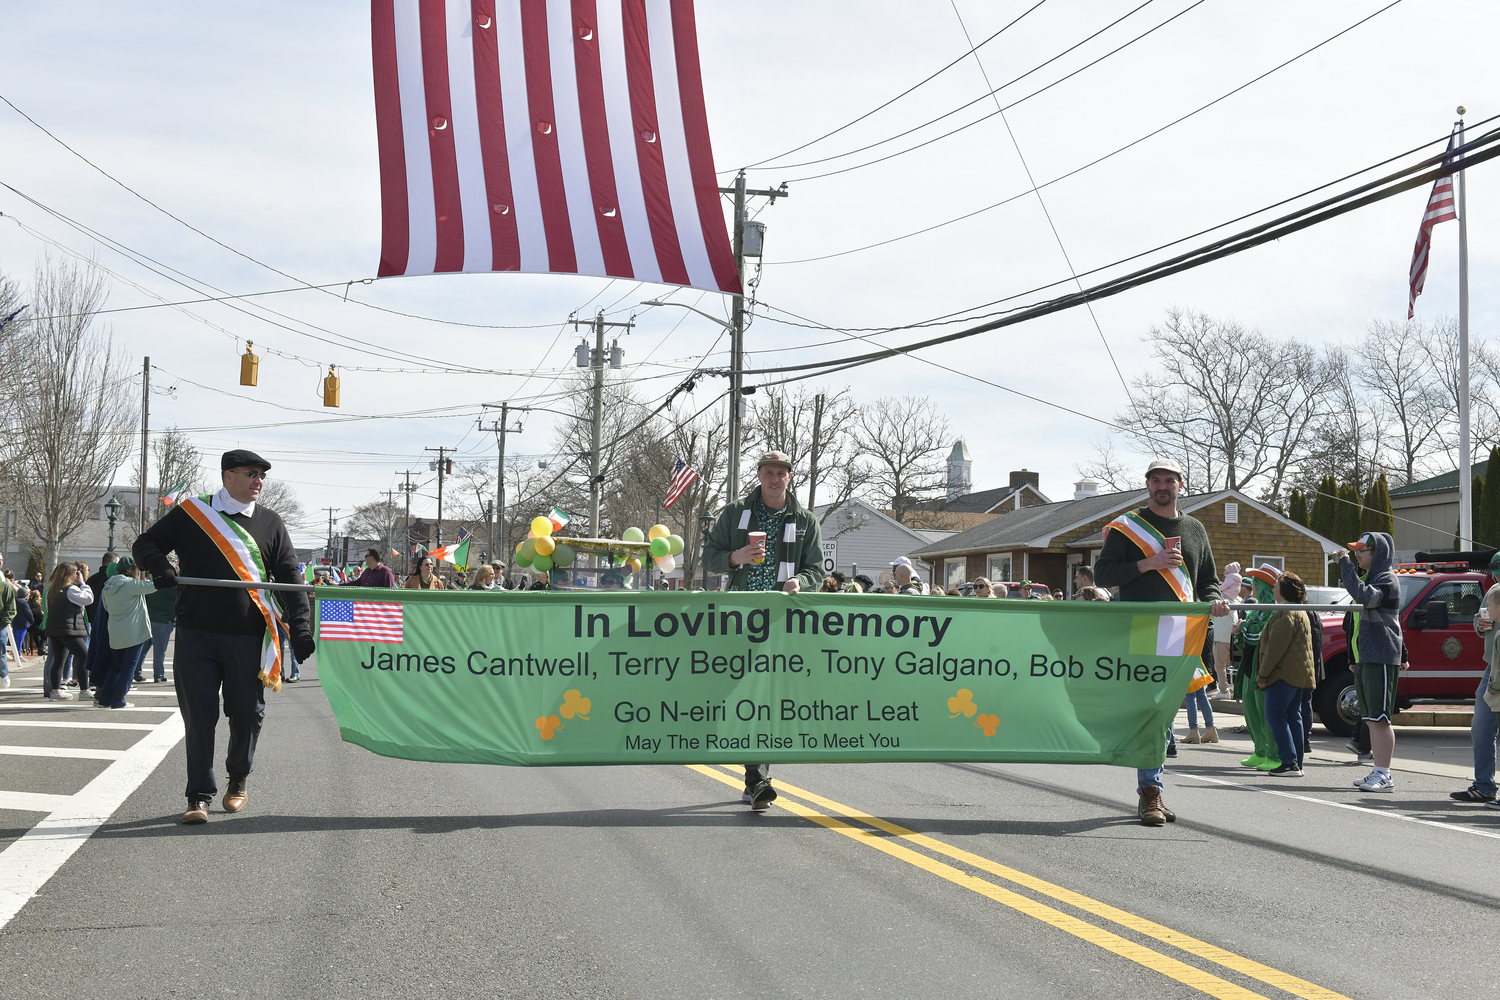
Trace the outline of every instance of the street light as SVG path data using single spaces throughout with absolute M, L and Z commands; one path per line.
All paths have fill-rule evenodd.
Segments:
M 103 506 L 107 512 L 109 529 L 107 550 L 112 551 L 114 547 L 114 537 L 115 527 L 119 511 L 123 508 L 123 504 L 112 494 L 110 498 Z
M 706 508 L 699 516 L 701 535 L 700 541 L 706 552 L 706 539 L 715 522 L 715 516 L 711 510 Z M 703 571 L 703 589 L 707 591 L 708 572 L 704 556 L 700 554 Z
M 733 324 L 707 312 L 686 304 L 677 302 L 657 300 L 649 300 L 641 303 L 641 305 L 654 307 L 663 306 L 669 306 L 683 308 L 696 313 L 718 324 L 726 330 L 733 330 Z

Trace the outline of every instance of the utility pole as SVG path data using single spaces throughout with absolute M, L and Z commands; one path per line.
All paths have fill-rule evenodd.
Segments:
M 590 355 L 590 366 L 594 372 L 593 405 L 591 435 L 590 498 L 591 519 L 589 528 L 594 537 L 601 537 L 601 498 L 603 477 L 601 473 L 601 435 L 602 429 L 604 373 L 606 362 L 612 367 L 620 367 L 615 358 L 606 354 L 604 347 L 605 331 L 607 327 L 633 328 L 633 321 L 621 322 L 606 321 L 600 309 L 593 321 L 570 320 L 575 327 L 588 325 L 593 327 L 595 334 L 595 346 Z
M 144 533 L 146 528 L 148 459 L 149 423 L 150 359 L 147 355 L 143 360 L 143 385 L 141 431 L 141 477 L 138 516 L 138 535 Z
M 489 549 L 492 559 L 504 558 L 509 563 L 508 553 L 505 558 L 496 553 L 507 548 L 505 526 L 505 498 L 504 465 L 507 433 L 522 433 L 523 427 L 519 420 L 512 431 L 508 426 L 508 416 L 512 408 L 508 402 L 502 402 L 501 407 L 501 416 L 498 422 L 491 422 L 490 427 L 485 427 L 482 416 L 479 421 L 479 429 L 495 432 L 497 436 L 497 489 L 495 509 L 496 515 L 495 523 L 499 539 L 500 549 L 496 548 L 494 531 L 491 535 Z M 516 412 L 529 412 L 529 407 L 518 407 Z
M 384 542 L 385 548 L 389 553 L 394 547 L 392 543 L 394 531 L 394 507 L 393 498 L 394 490 L 387 490 L 387 500 L 385 504 L 385 518 L 383 524 L 385 537 Z M 386 553 L 382 553 L 382 562 L 383 560 Z
M 818 469 L 822 418 L 824 407 L 824 395 L 820 393 L 815 396 L 815 408 L 812 440 L 810 454 L 810 464 L 808 482 L 808 510 L 813 512 L 818 481 Z
M 446 453 L 457 449 L 449 449 L 444 446 L 440 446 L 436 448 L 424 448 L 424 451 L 439 451 L 439 457 L 436 463 L 436 468 L 438 476 L 438 487 L 437 500 L 438 504 L 436 534 L 435 539 L 436 543 L 434 547 L 441 548 L 443 544 L 442 524 L 443 510 L 443 486 L 447 467 L 452 461 L 446 458 Z
M 776 198 L 790 196 L 785 182 L 776 190 L 748 190 L 742 169 L 737 175 L 733 188 L 719 188 L 721 193 L 734 194 L 733 253 L 742 292 L 733 298 L 732 309 L 729 432 L 729 462 L 727 503 L 739 499 L 739 488 L 743 411 L 743 362 L 745 317 L 743 292 L 744 286 L 746 247 L 745 235 L 747 226 L 746 201 L 747 196 L 764 196 L 773 204 Z M 761 247 L 757 245 L 749 256 L 759 256 Z
M 333 540 L 334 514 L 338 508 L 328 507 L 327 510 L 329 516 L 327 542 L 325 548 L 325 555 L 329 560 L 331 566 L 333 555 Z
M 410 482 L 411 470 L 404 470 L 405 481 L 401 488 L 405 495 L 405 510 L 403 526 L 403 545 L 402 549 L 403 569 L 403 575 L 410 575 L 411 569 L 410 559 L 411 555 L 410 513 L 411 499 L 411 493 L 415 486 Z

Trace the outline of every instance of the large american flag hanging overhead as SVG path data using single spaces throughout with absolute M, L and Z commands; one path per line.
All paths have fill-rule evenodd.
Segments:
M 1429 263 L 1432 229 L 1438 223 L 1457 219 L 1454 196 L 1452 174 L 1447 174 L 1437 179 L 1431 192 L 1420 226 L 1409 273 L 1409 306 L 1408 319 L 1414 318 L 1414 301 L 1422 292 Z M 1457 134 L 1456 129 L 1449 141 L 1443 165 L 1448 166 L 1451 161 L 1454 144 Z
M 714 172 L 702 87 L 692 0 L 418 0 L 372 0 L 373 58 L 383 218 L 380 276 L 466 271 L 509 271 L 571 273 L 638 279 L 732 293 L 740 292 Z

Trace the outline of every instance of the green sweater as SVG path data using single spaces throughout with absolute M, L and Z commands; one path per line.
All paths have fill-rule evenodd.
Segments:
M 0 627 L 9 626 L 16 616 L 16 603 L 17 587 L 0 576 Z
M 1123 531 L 1110 531 L 1094 567 L 1096 583 L 1105 587 L 1119 587 L 1121 600 L 1170 602 L 1180 600 L 1161 572 L 1152 571 L 1142 574 L 1135 564 L 1148 556 Z M 1153 514 L 1148 506 L 1137 512 L 1165 537 L 1182 537 L 1181 548 L 1184 559 L 1183 567 L 1193 585 L 1193 591 L 1199 601 L 1211 602 L 1220 598 L 1218 572 L 1204 526 L 1196 519 L 1185 513 L 1172 520 Z
M 794 526 L 794 540 L 767 538 L 766 561 L 774 563 L 789 562 L 790 575 L 797 577 L 801 591 L 816 591 L 825 577 L 820 526 L 816 516 L 799 504 L 795 496 L 788 491 L 785 526 Z M 710 572 L 731 575 L 728 591 L 746 591 L 750 570 L 749 565 L 730 567 L 728 558 L 732 552 L 747 545 L 749 532 L 760 530 L 753 506 L 761 491 L 759 485 L 742 500 L 728 505 L 722 511 L 704 543 L 704 564 Z

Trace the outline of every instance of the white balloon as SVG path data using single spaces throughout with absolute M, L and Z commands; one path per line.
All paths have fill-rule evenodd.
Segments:
M 676 565 L 675 558 L 669 555 L 655 559 L 656 568 L 665 573 L 670 573 L 675 569 Z

